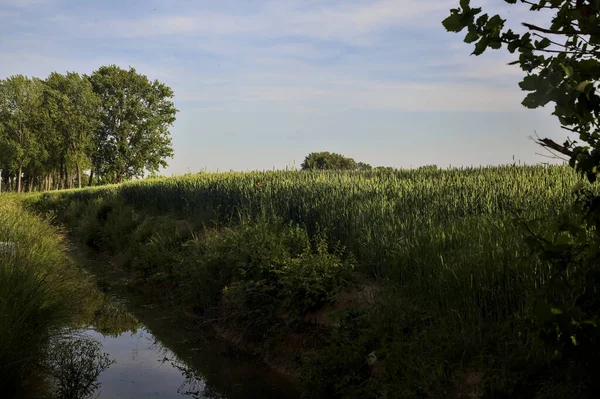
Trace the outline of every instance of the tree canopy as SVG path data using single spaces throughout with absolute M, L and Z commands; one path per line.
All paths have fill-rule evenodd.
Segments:
M 2 171 L 3 187 L 17 191 L 59 188 L 118 182 L 158 171 L 173 154 L 169 129 L 174 122 L 177 111 L 172 101 L 173 91 L 158 80 L 152 81 L 132 68 L 127 70 L 111 65 L 101 67 L 88 76 L 72 72 L 64 74 L 53 72 L 45 80 L 16 75 L 0 81 L 0 167 Z
M 368 170 L 372 168 L 371 165 L 361 162 L 357 162 L 353 159 L 342 155 L 341 154 L 326 151 L 322 152 L 313 152 L 306 156 L 301 166 L 301 170 L 309 170 L 313 169 L 326 170 Z
M 100 150 L 94 159 L 93 170 L 117 182 L 134 177 L 143 176 L 144 172 L 154 172 L 167 165 L 165 159 L 173 155 L 170 136 L 168 128 L 174 123 L 177 110 L 171 100 L 173 93 L 169 87 L 157 81 L 151 82 L 144 76 L 137 73 L 133 67 L 126 71 L 113 65 L 106 67 L 102 67 L 93 73 L 90 78 L 95 92 L 101 100 L 100 125 L 95 136 L 95 146 Z

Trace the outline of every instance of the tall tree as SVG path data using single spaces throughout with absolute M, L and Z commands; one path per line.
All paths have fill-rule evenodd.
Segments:
M 134 68 L 125 70 L 114 65 L 101 67 L 90 76 L 94 91 L 99 96 L 101 103 L 100 123 L 94 139 L 93 170 L 107 180 L 118 182 L 134 177 L 143 176 L 145 172 L 153 172 L 168 165 L 165 160 L 173 155 L 169 128 L 174 123 L 177 110 L 172 102 L 173 92 L 168 86 L 156 80 L 152 82 L 145 76 L 137 73 Z
M 39 143 L 36 139 L 35 130 L 38 120 L 35 116 L 39 115 L 41 94 L 43 83 L 40 79 L 31 79 L 22 75 L 15 75 L 0 82 L 0 125 L 2 125 L 2 140 L 3 160 L 16 175 L 17 179 L 17 192 L 22 192 L 22 181 L 23 169 L 36 155 L 40 150 Z
M 62 165 L 74 164 L 79 188 L 81 188 L 81 178 L 82 168 L 88 165 L 90 161 L 89 155 L 92 149 L 92 135 L 98 127 L 99 121 L 99 111 L 100 101 L 94 91 L 90 81 L 76 73 L 70 72 L 65 75 L 54 72 L 45 80 L 45 89 L 43 99 L 43 104 L 49 120 L 60 138 L 59 158 Z

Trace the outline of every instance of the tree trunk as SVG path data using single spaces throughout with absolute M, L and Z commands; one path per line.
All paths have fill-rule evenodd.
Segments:
M 90 170 L 90 173 L 88 186 L 92 186 L 93 182 L 94 169 L 93 166 Z
M 59 188 L 62 189 L 64 188 L 64 184 L 65 180 L 64 175 L 63 161 L 61 161 L 60 166 L 60 177 Z
M 21 193 L 21 189 L 22 177 L 21 179 L 22 171 L 22 165 L 19 165 L 19 169 L 17 179 L 17 192 L 20 193 Z
M 76 168 L 78 183 L 78 188 L 81 188 L 81 170 L 79 164 L 79 162 L 76 162 Z

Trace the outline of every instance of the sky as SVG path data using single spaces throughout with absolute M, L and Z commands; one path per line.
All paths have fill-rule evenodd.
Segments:
M 507 164 L 517 160 L 529 164 L 549 161 L 530 137 L 537 135 L 564 141 L 565 136 L 550 108 L 528 110 L 519 104 L 524 96 L 517 85 L 523 75 L 518 67 L 506 65 L 517 56 L 504 51 L 488 51 L 479 57 L 471 56 L 472 46 L 462 42 L 465 35 L 446 32 L 441 23 L 460 0 L 117 0 L 95 1 L 67 0 L 0 0 L 0 79 L 17 74 L 45 78 L 51 71 L 91 73 L 103 65 L 131 66 L 152 80 L 157 79 L 174 89 L 177 119 L 171 130 L 175 154 L 162 174 L 169 175 L 200 171 L 257 170 L 298 167 L 308 153 L 320 151 L 337 152 L 374 166 L 413 167 L 435 164 L 441 167 Z M 543 20 L 548 16 L 534 15 L 521 5 L 509 5 L 499 0 L 472 0 L 472 6 L 480 6 L 491 15 L 498 12 L 518 31 L 521 22 Z

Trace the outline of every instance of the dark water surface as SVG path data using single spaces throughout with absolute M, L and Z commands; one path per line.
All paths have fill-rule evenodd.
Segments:
M 106 353 L 114 363 L 100 374 L 97 380 L 100 385 L 95 394 L 100 399 L 125 398 L 266 398 L 299 398 L 297 386 L 288 379 L 269 369 L 255 358 L 237 355 L 208 328 L 155 306 L 139 295 L 129 292 L 126 281 L 121 277 L 112 276 L 99 270 L 98 265 L 87 259 L 82 266 L 97 277 L 111 304 L 109 308 L 94 325 L 80 331 L 84 335 L 100 342 L 102 352 Z

